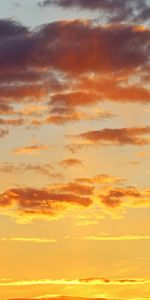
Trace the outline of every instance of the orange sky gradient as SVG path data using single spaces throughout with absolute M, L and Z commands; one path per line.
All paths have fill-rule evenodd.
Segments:
M 150 300 L 150 133 L 150 0 L 33 0 L 19 1 L 0 0 L 0 179 L 0 300 L 97 300 Z

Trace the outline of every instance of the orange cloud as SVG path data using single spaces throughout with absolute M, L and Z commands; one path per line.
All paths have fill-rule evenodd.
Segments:
M 1 66 L 0 75 L 0 91 L 1 95 L 0 104 L 0 112 L 4 115 L 9 116 L 14 115 L 16 118 L 10 119 L 1 118 L 1 124 L 6 125 L 32 125 L 39 126 L 46 124 L 62 125 L 71 122 L 106 119 L 114 116 L 113 112 L 103 110 L 95 112 L 91 110 L 89 112 L 84 109 L 91 105 L 100 103 L 106 100 L 117 102 L 144 103 L 149 103 L 150 95 L 147 83 L 148 79 L 149 45 L 150 34 L 149 30 L 138 25 L 128 26 L 122 23 L 116 25 L 110 24 L 106 26 L 102 25 L 96 25 L 91 21 L 79 20 L 54 22 L 42 26 L 36 30 L 32 30 L 12 20 L 0 20 L 0 32 L 6 32 L 0 35 L 0 62 Z M 44 108 L 40 110 L 35 108 L 36 105 L 30 104 L 31 100 L 35 103 L 40 102 L 39 106 Z M 132 79 L 137 77 L 138 71 L 138 83 Z M 23 115 L 27 118 L 25 120 L 21 119 Z M 23 105 L 29 105 L 27 110 Z M 55 43 L 55 52 L 53 46 Z M 19 108 L 15 107 L 19 104 Z
M 74 158 L 67 158 L 69 159 L 62 160 L 60 163 L 62 166 L 67 167 L 82 166 L 83 164 L 81 160 Z
M 117 213 L 121 214 L 121 212 L 130 208 L 146 207 L 150 207 L 150 190 L 147 188 L 138 188 L 130 186 L 125 186 L 125 180 L 117 177 L 106 174 L 101 174 L 91 178 L 76 178 L 74 181 L 66 183 L 55 183 L 41 189 L 30 187 L 18 187 L 9 189 L 0 194 L 0 205 L 3 213 L 11 216 L 19 222 L 27 222 L 36 218 L 59 218 L 67 211 L 74 208 L 90 208 L 91 204 L 93 209 L 99 205 L 101 209 L 98 216 L 96 216 L 96 221 L 100 218 L 104 218 L 106 214 L 115 215 Z M 47 165 L 32 165 L 24 164 L 24 171 L 37 171 L 49 176 L 56 178 L 59 174 L 49 174 L 49 170 L 47 169 Z M 17 166 L 6 164 L 1 167 L 1 172 L 18 172 Z M 82 221 L 85 221 L 85 225 L 89 225 L 91 223 L 91 219 L 86 218 Z M 82 225 L 84 222 L 78 222 Z
M 127 79 L 130 79 L 130 74 L 116 74 L 116 77 L 110 76 L 108 77 L 107 75 L 103 76 L 95 74 L 92 76 L 82 76 L 80 80 L 74 84 L 74 88 L 78 89 L 82 91 L 82 96 L 85 100 L 85 104 L 102 102 L 108 100 L 115 102 L 132 103 L 149 103 L 150 95 L 150 91 L 144 85 L 144 79 L 143 82 L 140 80 L 140 84 L 128 84 Z M 84 105 L 83 101 L 80 101 L 80 96 L 78 99 L 77 105 Z M 68 95 L 64 96 L 61 101 L 67 103 L 67 96 Z M 93 95 L 88 102 L 86 95 Z M 58 96 L 54 98 L 56 102 L 59 97 L 59 93 Z M 140 73 L 138 78 L 140 79 Z
M 128 207 L 149 207 L 150 205 L 150 190 L 145 188 L 146 189 L 141 190 L 134 187 L 129 187 L 123 188 L 120 187 L 116 188 L 107 190 L 109 191 L 104 191 L 103 193 L 99 195 L 101 203 L 105 205 L 106 207 L 111 209 L 121 207 L 121 206 Z
M 92 184 L 99 184 L 114 183 L 120 183 L 124 181 L 125 180 L 118 177 L 112 176 L 111 176 L 107 174 L 100 174 L 98 175 L 94 176 L 96 177 L 88 178 L 89 177 L 83 178 L 76 178 L 75 180 L 78 182 L 83 183 L 81 182 Z
M 72 192 L 76 194 L 83 195 L 92 195 L 93 191 L 94 191 L 94 187 L 93 186 L 80 184 L 81 183 L 71 182 L 73 183 L 69 183 L 65 185 L 61 185 L 60 188 L 58 185 L 58 190 L 62 191 L 63 192 Z
M 15 126 L 19 126 L 24 125 L 25 121 L 26 120 L 20 119 L 16 119 L 18 118 L 14 119 L 0 119 L 0 125 L 6 125 Z
M 46 176 L 53 178 L 61 178 L 62 180 L 62 174 L 55 172 L 53 166 L 49 164 L 32 164 L 26 163 L 18 164 L 14 164 L 7 162 L 0 164 L 0 172 L 7 173 L 11 174 L 16 173 L 20 174 L 20 170 L 21 172 L 22 173 L 27 172 L 31 172 L 40 173 Z
M 49 115 L 49 116 L 42 120 L 40 119 L 33 119 L 31 123 L 33 125 L 37 126 L 47 124 L 61 125 L 72 122 L 85 121 L 99 120 L 103 120 L 114 117 L 116 115 L 111 112 L 112 111 L 94 110 L 89 112 L 78 110 L 78 111 L 74 108 L 70 107 L 69 109 L 67 106 L 63 107 L 57 107 L 57 105 L 53 104 L 53 107 Z
M 74 137 L 82 141 L 83 141 L 83 143 L 79 144 L 82 148 L 82 144 L 84 145 L 85 140 L 85 146 L 87 141 L 89 144 L 93 144 L 98 143 L 101 145 L 105 146 L 112 145 L 118 146 L 131 145 L 141 146 L 150 144 L 150 138 L 146 138 L 142 136 L 149 135 L 150 133 L 150 127 L 148 126 L 146 127 L 141 127 L 123 128 L 115 129 L 105 128 L 101 130 L 97 130 L 85 132 L 75 136 Z
M 31 219 L 35 217 L 42 217 L 47 216 L 47 218 L 54 217 L 58 215 L 68 208 L 74 206 L 88 207 L 93 203 L 89 196 L 83 196 L 87 194 L 87 190 L 84 194 L 82 188 L 80 192 L 79 188 L 72 192 L 67 190 L 63 191 L 63 189 L 57 191 L 57 185 L 56 188 L 56 192 L 53 187 L 45 189 L 38 189 L 29 187 L 19 188 L 15 188 L 8 190 L 0 195 L 0 205 L 2 209 L 6 208 L 10 213 L 13 208 L 13 213 L 16 212 L 16 216 L 18 214 L 27 217 L 31 217 Z
M 40 153 L 38 152 L 44 151 L 49 149 L 49 147 L 50 146 L 37 144 L 35 145 L 28 146 L 17 148 L 14 149 L 13 152 L 15 155 L 37 155 Z
M 3 97 L 12 98 L 16 99 L 21 97 L 27 99 L 31 98 L 35 99 L 41 98 L 48 93 L 48 89 L 51 85 L 57 89 L 63 85 L 53 76 L 49 84 L 47 80 L 49 72 L 53 69 L 61 71 L 65 73 L 85 73 L 90 72 L 107 73 L 122 71 L 134 71 L 138 68 L 144 68 L 148 62 L 149 58 L 149 36 L 150 34 L 148 30 L 139 30 L 139 26 L 129 26 L 121 24 L 117 26 L 103 26 L 99 25 L 95 26 L 89 21 L 86 22 L 81 20 L 65 21 L 55 22 L 48 24 L 33 32 L 19 24 L 11 20 L 3 20 L 0 25 L 4 30 L 6 34 L 1 37 L 1 51 L 0 56 L 1 66 L 0 79 L 7 83 L 10 75 L 14 73 L 15 83 L 16 81 L 15 75 L 24 72 L 25 76 L 21 77 L 18 86 L 7 85 L 6 87 L 1 87 L 0 91 Z M 19 84 L 25 82 L 25 77 L 33 78 L 33 82 L 39 77 L 43 83 L 42 85 L 36 84 L 23 85 Z M 13 51 L 18 45 L 18 52 Z M 55 52 L 53 48 L 55 42 Z

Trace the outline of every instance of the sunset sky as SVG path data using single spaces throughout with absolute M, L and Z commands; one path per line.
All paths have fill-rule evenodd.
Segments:
M 68 300 L 150 300 L 150 83 L 150 0 L 0 0 L 0 7 L 0 180 L 0 300 L 31 300 L 35 299 Z

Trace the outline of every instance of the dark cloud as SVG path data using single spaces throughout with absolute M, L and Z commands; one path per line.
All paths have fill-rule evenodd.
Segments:
M 96 104 L 105 100 L 136 103 L 149 103 L 150 97 L 148 86 L 145 81 L 149 72 L 149 48 L 150 34 L 149 30 L 140 26 L 116 25 L 110 25 L 106 26 L 98 25 L 94 25 L 91 21 L 79 20 L 53 22 L 31 30 L 12 20 L 0 20 L 0 92 L 1 96 L 0 103 L 0 111 L 7 116 L 15 115 L 16 111 L 16 104 L 23 105 L 32 101 L 37 102 L 41 102 L 48 106 L 47 115 L 43 115 L 43 120 L 39 119 L 26 120 L 24 121 L 34 125 L 51 124 L 62 125 L 69 122 L 73 122 L 83 120 L 103 119 L 111 117 L 113 113 L 103 111 L 96 115 L 87 114 L 87 112 L 77 110 L 77 108 Z M 138 71 L 139 81 L 137 85 L 133 80 L 129 85 L 130 77 L 135 76 Z M 13 122 L 13 120 L 8 120 L 8 124 Z M 6 122 L 2 118 L 1 123 Z M 20 121 L 15 122 L 19 125 Z
M 9 38 L 12 38 L 18 36 L 27 35 L 29 32 L 27 27 L 21 25 L 21 24 L 14 21 L 10 19 L 0 19 L 0 41 L 4 40 L 4 41 Z
M 45 25 L 37 30 L 26 34 L 20 34 L 16 36 L 10 36 L 2 41 L 0 39 L 0 54 L 1 72 L 8 69 L 19 70 L 19 72 L 23 66 L 25 71 L 42 69 L 44 66 L 47 70 L 54 69 L 65 72 L 80 73 L 92 71 L 101 72 L 133 69 L 139 66 L 143 66 L 148 60 L 149 53 L 148 48 L 150 34 L 148 30 L 141 30 L 135 27 L 121 25 L 104 27 L 99 25 L 94 27 L 90 22 L 76 20 L 74 21 L 64 21 L 56 22 Z M 16 26 L 15 22 L 9 24 L 11 25 L 13 31 Z
M 64 125 L 65 123 L 93 120 L 101 120 L 113 117 L 113 112 L 107 111 L 103 111 L 96 113 L 85 111 L 89 106 L 98 104 L 106 100 L 117 102 L 124 102 L 148 104 L 150 101 L 150 93 L 148 88 L 150 32 L 147 28 L 135 25 L 131 26 L 123 24 L 95 25 L 90 21 L 84 20 L 60 21 L 47 24 L 31 30 L 12 20 L 0 20 L 0 92 L 1 96 L 0 103 L 0 111 L 2 115 L 11 118 L 9 119 L 1 118 L 1 124 L 6 125 L 27 125 L 40 126 L 44 124 Z M 41 115 L 36 118 L 26 114 L 26 119 L 24 120 L 23 113 L 25 104 L 31 104 L 31 100 L 36 104 L 40 102 L 47 107 L 47 111 L 41 111 Z M 18 110 L 17 111 L 16 105 L 20 106 L 20 115 Z M 138 76 L 138 81 L 134 80 Z

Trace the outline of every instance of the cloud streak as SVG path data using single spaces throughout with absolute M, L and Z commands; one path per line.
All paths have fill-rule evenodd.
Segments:
M 148 279 L 140 278 L 142 279 L 134 278 L 127 278 L 119 279 L 115 280 L 107 278 L 84 278 L 82 279 L 76 279 L 72 280 L 66 279 L 62 279 L 54 280 L 56 279 L 29 280 L 16 281 L 0 282 L 0 287 L 5 287 L 14 286 L 12 287 L 23 286 L 42 285 L 87 285 L 87 286 L 90 285 L 140 285 L 149 284 L 150 282 L 150 280 Z
M 0 238 L 0 242 L 19 242 L 28 243 L 43 244 L 47 244 L 56 243 L 56 240 L 54 239 L 43 238 L 33 237 L 2 237 L 4 238 Z

